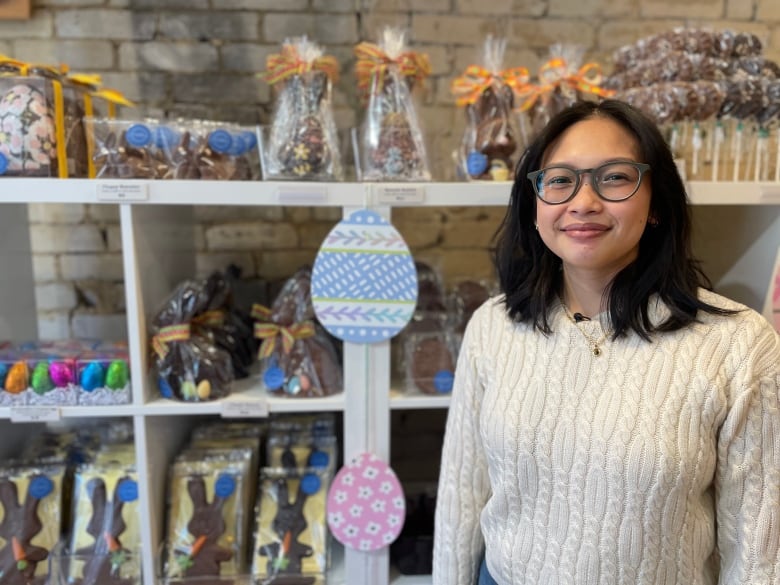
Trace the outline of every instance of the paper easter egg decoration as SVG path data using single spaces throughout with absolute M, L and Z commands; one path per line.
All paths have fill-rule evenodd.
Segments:
M 43 92 L 31 83 L 19 83 L 9 88 L 0 98 L 0 166 L 1 174 L 17 175 L 46 176 L 50 174 L 50 168 L 56 163 L 56 143 L 55 124 L 51 109 Z
M 336 474 L 329 490 L 327 504 L 327 520 L 332 533 L 337 540 L 346 546 L 361 551 L 374 551 L 390 545 L 400 534 L 405 520 L 406 504 L 403 489 L 396 475 L 391 468 L 374 454 L 362 453 L 347 464 Z
M 413 316 L 417 298 L 417 274 L 410 250 L 397 230 L 378 213 L 368 210 L 358 210 L 338 223 L 327 236 L 316 257 L 312 271 L 311 291 L 314 310 L 319 321 L 332 335 L 346 341 L 358 343 L 374 343 L 389 339 L 401 331 Z

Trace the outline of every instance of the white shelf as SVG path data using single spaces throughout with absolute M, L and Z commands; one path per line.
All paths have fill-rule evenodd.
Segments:
M 76 405 L 72 406 L 40 406 L 36 405 L 16 407 L 0 407 L 0 420 L 10 420 L 12 416 L 12 412 L 15 408 L 22 411 L 26 409 L 33 411 L 40 409 L 58 409 L 60 418 L 78 418 L 121 417 L 129 417 L 137 414 L 138 410 L 135 406 L 130 404 L 126 405 L 100 405 L 80 406 Z
M 390 585 L 432 585 L 432 575 L 400 575 L 394 570 L 390 578 Z
M 119 203 L 163 205 L 300 206 L 360 207 L 367 206 L 456 206 L 504 206 L 509 202 L 512 182 L 491 182 L 372 183 L 345 182 L 331 183 L 261 181 L 185 181 L 57 179 L 45 178 L 2 178 L 3 191 L 0 203 Z M 693 205 L 780 205 L 780 182 L 716 182 L 692 181 L 687 184 Z M 107 186 L 130 186 L 125 196 L 98 193 Z M 387 195 L 394 192 L 399 193 L 395 197 Z
M 420 393 L 407 393 L 403 391 L 395 389 L 391 389 L 390 394 L 390 408 L 394 410 L 433 409 L 448 409 L 451 398 L 450 394 L 435 395 L 431 395 Z

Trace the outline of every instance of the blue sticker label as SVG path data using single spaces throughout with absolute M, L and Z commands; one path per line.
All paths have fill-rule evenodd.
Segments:
M 208 136 L 208 146 L 218 153 L 227 153 L 231 147 L 233 140 L 229 132 L 222 130 L 216 130 Z
M 272 366 L 267 369 L 263 375 L 263 381 L 266 387 L 271 390 L 276 390 L 282 387 L 284 383 L 284 372 L 280 367 Z
M 49 495 L 53 491 L 54 487 L 52 480 L 45 476 L 39 476 L 32 479 L 29 485 L 29 495 L 32 497 L 40 500 Z
M 165 398 L 172 399 L 174 396 L 172 389 L 168 383 L 163 377 L 158 377 L 158 387 L 161 395 Z
M 244 154 L 247 150 L 246 145 L 246 141 L 242 135 L 237 134 L 232 137 L 232 144 L 227 153 L 233 156 L 240 156 Z
M 155 129 L 155 137 L 154 142 L 157 147 L 163 149 L 171 149 L 177 146 L 179 139 L 176 131 L 169 127 L 165 126 L 161 126 Z
M 329 463 L 329 457 L 327 453 L 319 450 L 312 453 L 309 458 L 309 466 L 317 468 L 326 468 Z
M 119 483 L 117 491 L 117 496 L 120 502 L 127 503 L 136 501 L 138 498 L 138 486 L 136 481 L 131 479 L 125 479 Z
M 434 387 L 438 392 L 443 393 L 451 392 L 453 386 L 454 376 L 452 372 L 447 370 L 440 370 L 435 374 L 434 379 Z
M 136 147 L 145 147 L 152 141 L 152 134 L 149 128 L 142 124 L 134 124 L 126 131 L 126 140 L 129 145 Z
M 321 485 L 321 481 L 319 476 L 315 474 L 310 473 L 304 475 L 301 480 L 301 489 L 305 494 L 310 495 L 316 494 L 320 489 Z
M 8 166 L 8 160 L 6 156 L 1 153 L 0 154 L 0 174 L 5 174 L 6 171 Z
M 240 134 L 243 138 L 245 142 L 247 151 L 251 151 L 251 150 L 255 149 L 258 143 L 257 137 L 255 133 L 250 131 L 242 131 Z
M 228 498 L 234 493 L 236 486 L 235 479 L 229 475 L 224 474 L 219 476 L 215 484 L 215 495 L 221 498 Z
M 476 151 L 473 151 L 468 154 L 467 161 L 467 170 L 470 176 L 478 176 L 482 174 L 486 171 L 488 164 L 487 156 L 480 152 Z

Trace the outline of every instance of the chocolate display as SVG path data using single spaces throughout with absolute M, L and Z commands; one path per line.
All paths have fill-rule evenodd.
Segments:
M 200 335 L 192 323 L 196 316 L 205 312 L 209 302 L 209 296 L 202 284 L 194 281 L 184 281 L 172 293 L 154 319 L 152 325 L 152 346 L 155 350 L 154 371 L 162 397 L 188 401 L 213 400 L 227 395 L 232 391 L 233 373 L 230 355 L 218 347 L 207 337 Z
M 389 27 L 384 29 L 381 43 L 377 45 L 370 43 L 360 43 L 355 49 L 358 60 L 356 67 L 359 87 L 367 92 L 368 100 L 365 118 L 360 134 L 360 172 L 362 180 L 387 181 L 425 181 L 430 179 L 427 156 L 421 127 L 412 98 L 412 89 L 428 75 L 430 67 L 426 56 L 406 50 L 405 33 L 401 30 Z
M 405 346 L 407 353 L 405 360 L 407 367 L 407 382 L 412 388 L 427 394 L 438 394 L 451 392 L 455 368 L 455 360 L 452 349 L 453 342 L 449 335 L 440 333 L 426 334 L 417 333 L 408 335 Z
M 450 297 L 450 310 L 455 316 L 455 332 L 462 334 L 474 311 L 489 299 L 491 292 L 490 287 L 487 283 L 471 280 L 462 280 L 453 287 Z
M 311 268 L 305 267 L 296 272 L 285 284 L 270 309 L 257 306 L 253 314 L 258 320 L 255 324 L 255 336 L 263 341 L 259 349 L 263 383 L 267 390 L 277 394 L 300 398 L 331 395 L 343 390 L 342 370 L 334 340 L 316 320 L 311 299 Z

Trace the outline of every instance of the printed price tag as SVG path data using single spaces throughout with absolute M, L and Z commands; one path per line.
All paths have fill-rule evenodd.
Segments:
M 61 418 L 61 412 L 59 408 L 54 406 L 24 406 L 20 407 L 10 407 L 10 418 L 12 422 L 22 423 L 59 421 Z
M 222 404 L 221 416 L 224 418 L 266 418 L 269 414 L 268 405 L 266 399 L 260 399 L 249 401 L 237 401 L 225 400 Z
M 97 197 L 99 201 L 125 202 L 130 201 L 144 201 L 149 199 L 149 186 L 145 183 L 118 183 L 107 181 L 98 181 L 96 186 L 97 192 Z
M 421 185 L 373 185 L 376 202 L 383 204 L 406 203 L 423 203 L 425 200 L 425 186 Z
M 308 205 L 327 202 L 328 196 L 327 186 L 308 185 L 294 186 L 290 186 L 279 186 L 277 194 L 279 204 L 294 205 Z

